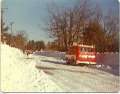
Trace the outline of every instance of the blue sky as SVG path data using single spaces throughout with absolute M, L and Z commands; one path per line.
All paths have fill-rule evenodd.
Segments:
M 8 8 L 5 13 L 4 16 L 5 14 L 5 20 L 6 20 L 8 24 L 8 26 L 10 22 L 14 22 L 13 28 L 14 32 L 16 32 L 22 30 L 26 31 L 27 35 L 28 33 L 28 38 L 32 40 L 32 39 L 35 40 L 42 40 L 46 41 L 46 42 L 50 40 L 50 39 L 47 32 L 42 29 L 43 26 L 44 28 L 45 22 L 46 22 L 48 18 L 47 5 L 48 5 L 52 2 L 54 2 L 59 5 L 62 6 L 71 6 L 78 0 L 4 0 L 3 5 L 3 7 L 7 7 Z M 110 9 L 117 10 L 115 13 L 119 12 L 118 11 L 118 5 L 117 0 L 92 0 L 93 2 L 98 3 L 103 10 L 105 12 Z

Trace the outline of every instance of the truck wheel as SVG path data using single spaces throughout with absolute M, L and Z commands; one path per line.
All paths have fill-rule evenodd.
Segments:
M 74 65 L 76 65 L 76 60 L 72 60 L 72 65 L 76 66 Z

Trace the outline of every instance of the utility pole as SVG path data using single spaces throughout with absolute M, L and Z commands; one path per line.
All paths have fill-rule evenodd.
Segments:
M 3 18 L 4 20 L 3 16 L 4 18 L 4 13 L 6 9 L 9 9 L 7 8 L 1 8 L 1 32 L 2 32 L 5 30 L 3 29 L 4 21 Z
M 10 39 L 11 47 L 14 43 L 12 42 L 14 42 L 12 36 L 13 38 L 12 34 L 13 36 L 13 26 L 14 22 L 10 22 L 11 34 L 11 41 Z
M 1 30 L 0 34 L 1 38 L 0 37 L 1 40 L 5 40 L 4 31 L 4 13 L 5 9 L 8 9 L 6 8 L 1 8 Z
M 10 22 L 11 32 L 11 36 L 13 33 L 13 26 L 14 22 Z

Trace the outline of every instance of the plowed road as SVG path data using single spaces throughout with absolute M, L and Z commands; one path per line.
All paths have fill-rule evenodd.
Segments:
M 89 68 L 85 66 L 84 67 L 78 66 L 72 66 L 63 64 L 63 61 L 59 60 L 55 58 L 51 57 L 38 56 L 36 60 L 37 60 L 36 66 L 39 70 L 43 70 L 49 77 L 52 81 L 56 83 L 61 89 L 61 92 L 115 92 L 119 91 L 119 85 L 118 80 L 119 82 L 119 76 L 116 76 L 100 70 Z

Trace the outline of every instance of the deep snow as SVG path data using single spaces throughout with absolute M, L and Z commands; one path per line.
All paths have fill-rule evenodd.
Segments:
M 27 56 L 22 53 L 23 52 L 15 48 L 9 47 L 8 45 L 2 44 L 1 45 L 1 91 L 8 92 L 115 92 L 119 91 L 119 76 L 116 76 L 109 73 L 105 72 L 101 70 L 93 69 L 88 67 L 72 66 L 65 65 L 65 61 L 63 59 L 59 58 L 56 57 L 59 52 L 54 52 L 56 53 L 55 56 L 52 52 L 52 57 L 47 54 L 46 56 L 42 55 L 31 55 Z M 62 55 L 65 53 L 61 53 Z
M 1 91 L 8 92 L 38 92 L 42 92 L 49 91 L 47 92 L 54 91 L 60 91 L 59 85 L 58 87 L 51 79 L 50 81 L 49 77 L 41 70 L 37 70 L 35 67 L 35 60 L 29 58 L 25 55 L 19 50 L 15 48 L 9 47 L 8 45 L 2 44 L 1 45 Z

